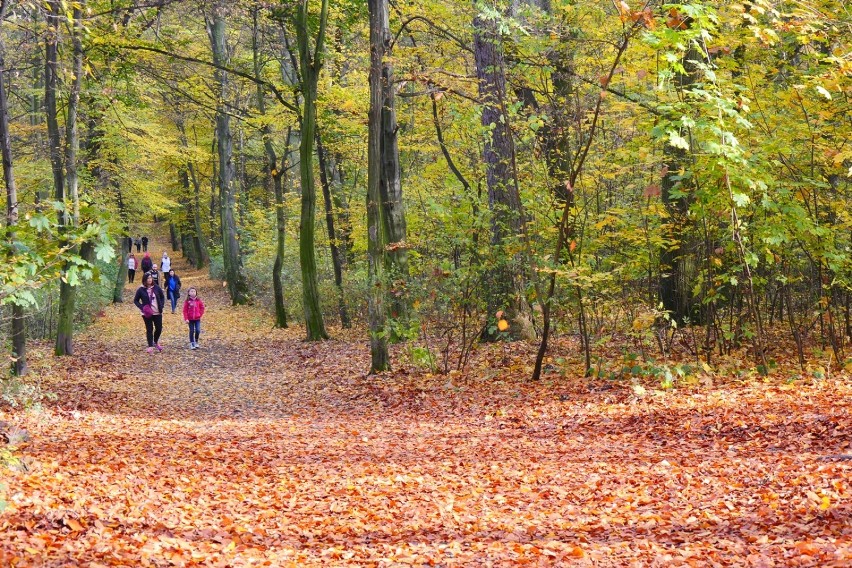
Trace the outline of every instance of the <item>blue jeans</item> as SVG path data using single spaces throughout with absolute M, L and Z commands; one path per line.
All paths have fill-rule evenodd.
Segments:
M 169 299 L 170 299 L 172 312 L 174 312 L 177 304 L 178 298 L 171 290 L 168 290 L 168 295 Z
M 188 322 L 189 326 L 189 339 L 190 343 L 197 343 L 199 338 L 200 330 L 200 320 L 191 320 Z

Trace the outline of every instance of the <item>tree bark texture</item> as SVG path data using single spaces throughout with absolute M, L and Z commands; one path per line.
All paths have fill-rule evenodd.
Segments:
M 499 311 L 504 311 L 504 318 L 510 323 L 509 334 L 514 337 L 524 335 L 529 326 L 523 318 L 523 301 L 520 297 L 524 286 L 523 279 L 511 253 L 506 251 L 507 241 L 522 234 L 521 204 L 513 165 L 514 155 L 514 145 L 505 106 L 506 90 L 505 65 L 502 44 L 495 22 L 477 14 L 474 19 L 474 55 L 479 92 L 482 103 L 481 125 L 488 133 L 483 148 L 482 158 L 485 164 L 489 206 L 491 213 L 491 245 L 496 257 L 496 266 L 487 273 L 488 315 L 490 320 Z M 497 339 L 496 326 L 486 326 L 483 338 L 489 340 Z
M 367 215 L 368 245 L 368 315 L 370 331 L 371 359 L 371 374 L 390 370 L 390 362 L 386 327 L 384 268 L 385 242 L 382 217 L 383 213 L 381 189 L 382 181 L 382 107 L 383 103 L 382 80 L 383 34 L 382 17 L 386 7 L 386 0 L 367 0 L 370 17 L 370 67 L 369 76 L 370 96 L 368 148 Z
M 383 213 L 382 218 L 385 235 L 386 251 L 385 258 L 388 270 L 387 276 L 393 293 L 390 308 L 391 317 L 405 321 L 408 317 L 408 309 L 405 290 L 409 274 L 406 234 L 407 230 L 400 177 L 401 173 L 398 145 L 398 127 L 395 106 L 395 90 L 391 52 L 392 35 L 389 24 L 389 6 L 387 0 L 382 0 L 376 4 L 376 11 L 370 13 L 371 21 L 375 19 L 378 33 L 377 46 L 381 54 L 381 180 L 380 187 Z
M 308 20 L 308 0 L 298 0 L 295 19 L 301 76 L 302 112 L 300 152 L 300 173 L 302 194 L 300 224 L 300 259 L 303 288 L 303 306 L 306 323 L 307 340 L 316 341 L 329 338 L 325 329 L 321 308 L 316 261 L 315 238 L 316 193 L 313 166 L 313 147 L 315 138 L 317 83 L 322 64 L 327 18 L 328 4 L 327 0 L 322 0 L 321 4 L 320 23 L 312 54 Z
M 230 127 L 230 116 L 225 107 L 225 102 L 229 94 L 227 73 L 218 68 L 213 72 L 218 91 L 218 101 L 216 115 L 216 130 L 219 167 L 218 186 L 220 219 L 223 254 L 223 261 L 228 289 L 233 305 L 249 303 L 248 283 L 243 270 L 242 257 L 235 219 L 235 171 L 233 159 L 233 143 Z M 228 49 L 226 41 L 226 2 L 218 0 L 213 8 L 212 21 L 208 23 L 214 64 L 222 66 L 228 62 Z
M 62 14 L 61 2 L 53 0 L 47 3 L 47 21 L 45 59 L 45 108 L 51 164 L 54 183 L 54 196 L 57 201 L 65 202 L 67 196 L 65 182 L 65 175 L 57 109 L 57 98 L 59 25 Z M 63 269 L 63 277 L 60 281 L 60 296 L 55 353 L 60 356 L 72 353 L 74 291 L 64 277 L 67 264 Z M 64 233 L 71 222 L 67 211 L 60 211 L 59 216 L 60 233 Z M 69 110 L 69 114 L 77 112 Z
M 689 245 L 685 246 L 688 240 L 691 227 L 688 215 L 691 200 L 688 191 L 689 179 L 681 179 L 681 170 L 689 168 L 690 152 L 665 143 L 664 148 L 665 171 L 661 181 L 661 198 L 668 214 L 668 219 L 664 228 L 667 244 L 660 250 L 660 269 L 659 294 L 663 309 L 669 312 L 673 321 L 682 324 L 693 314 L 694 302 L 691 293 L 692 272 L 689 268 Z M 681 61 L 686 72 L 677 75 L 678 89 L 689 91 L 698 79 L 697 61 L 701 61 L 704 56 L 697 48 L 691 48 Z M 685 126 L 681 135 L 688 140 L 692 139 Z

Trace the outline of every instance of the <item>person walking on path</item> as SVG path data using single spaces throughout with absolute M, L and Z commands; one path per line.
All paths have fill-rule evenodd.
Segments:
M 189 287 L 188 294 L 183 306 L 183 316 L 184 320 L 189 326 L 190 349 L 197 349 L 199 345 L 200 324 L 205 310 L 204 302 L 199 298 L 195 287 Z
M 162 332 L 162 311 L 165 300 L 163 292 L 161 288 L 155 284 L 153 278 L 149 275 L 143 276 L 143 285 L 138 288 L 134 298 L 134 304 L 140 309 L 145 324 L 147 344 L 146 353 L 153 353 L 154 349 L 161 353 L 162 349 L 158 342 Z
M 147 236 L 142 236 L 141 240 L 142 244 L 143 250 L 147 252 L 148 246 L 148 242 L 149 240 Z
M 135 278 L 135 274 L 137 266 L 137 261 L 132 251 L 127 260 L 128 278 L 129 283 L 133 283 Z
M 140 267 L 143 273 L 147 273 L 152 269 L 153 263 L 149 253 L 145 253 L 142 259 Z
M 137 253 L 141 252 L 141 239 L 139 235 L 133 240 L 135 241 L 133 241 L 136 247 L 136 251 Z
M 160 282 L 160 274 L 158 270 L 157 264 L 153 264 L 151 269 L 145 273 L 145 276 L 152 276 L 155 285 L 159 286 Z
M 172 268 L 165 276 L 165 288 L 167 297 L 171 303 L 171 313 L 175 314 L 177 302 L 180 296 L 181 281 Z M 165 273 L 165 268 L 163 268 L 163 272 Z
M 164 251 L 162 256 L 160 268 L 163 273 L 168 273 L 171 269 L 171 260 L 166 251 Z

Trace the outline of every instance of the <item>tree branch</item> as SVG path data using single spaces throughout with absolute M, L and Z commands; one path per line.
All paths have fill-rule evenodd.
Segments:
M 251 74 L 209 61 L 193 57 L 178 54 L 162 49 L 150 46 L 138 45 L 121 45 L 117 48 L 133 51 L 145 51 L 163 55 L 184 61 L 205 65 L 231 74 L 236 76 L 267 87 L 274 95 L 281 105 L 294 113 L 298 113 L 298 108 L 284 98 L 284 93 L 273 84 L 269 82 L 256 77 Z

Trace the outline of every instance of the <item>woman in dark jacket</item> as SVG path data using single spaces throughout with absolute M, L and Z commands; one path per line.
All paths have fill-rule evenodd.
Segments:
M 148 346 L 146 351 L 151 354 L 155 349 L 160 353 L 163 348 L 159 345 L 158 341 L 162 332 L 162 313 L 165 301 L 164 295 L 162 289 L 154 283 L 153 278 L 149 275 L 145 275 L 143 279 L 143 285 L 138 289 L 134 298 L 134 304 L 141 310 L 145 326 Z
M 153 263 L 152 259 L 150 258 L 150 254 L 146 252 L 141 262 L 140 267 L 143 273 L 148 272 L 152 269 Z
M 181 282 L 179 277 L 175 273 L 175 271 L 171 268 L 166 276 L 164 285 L 165 285 L 166 294 L 171 303 L 171 312 L 175 313 L 177 302 L 180 297 Z

